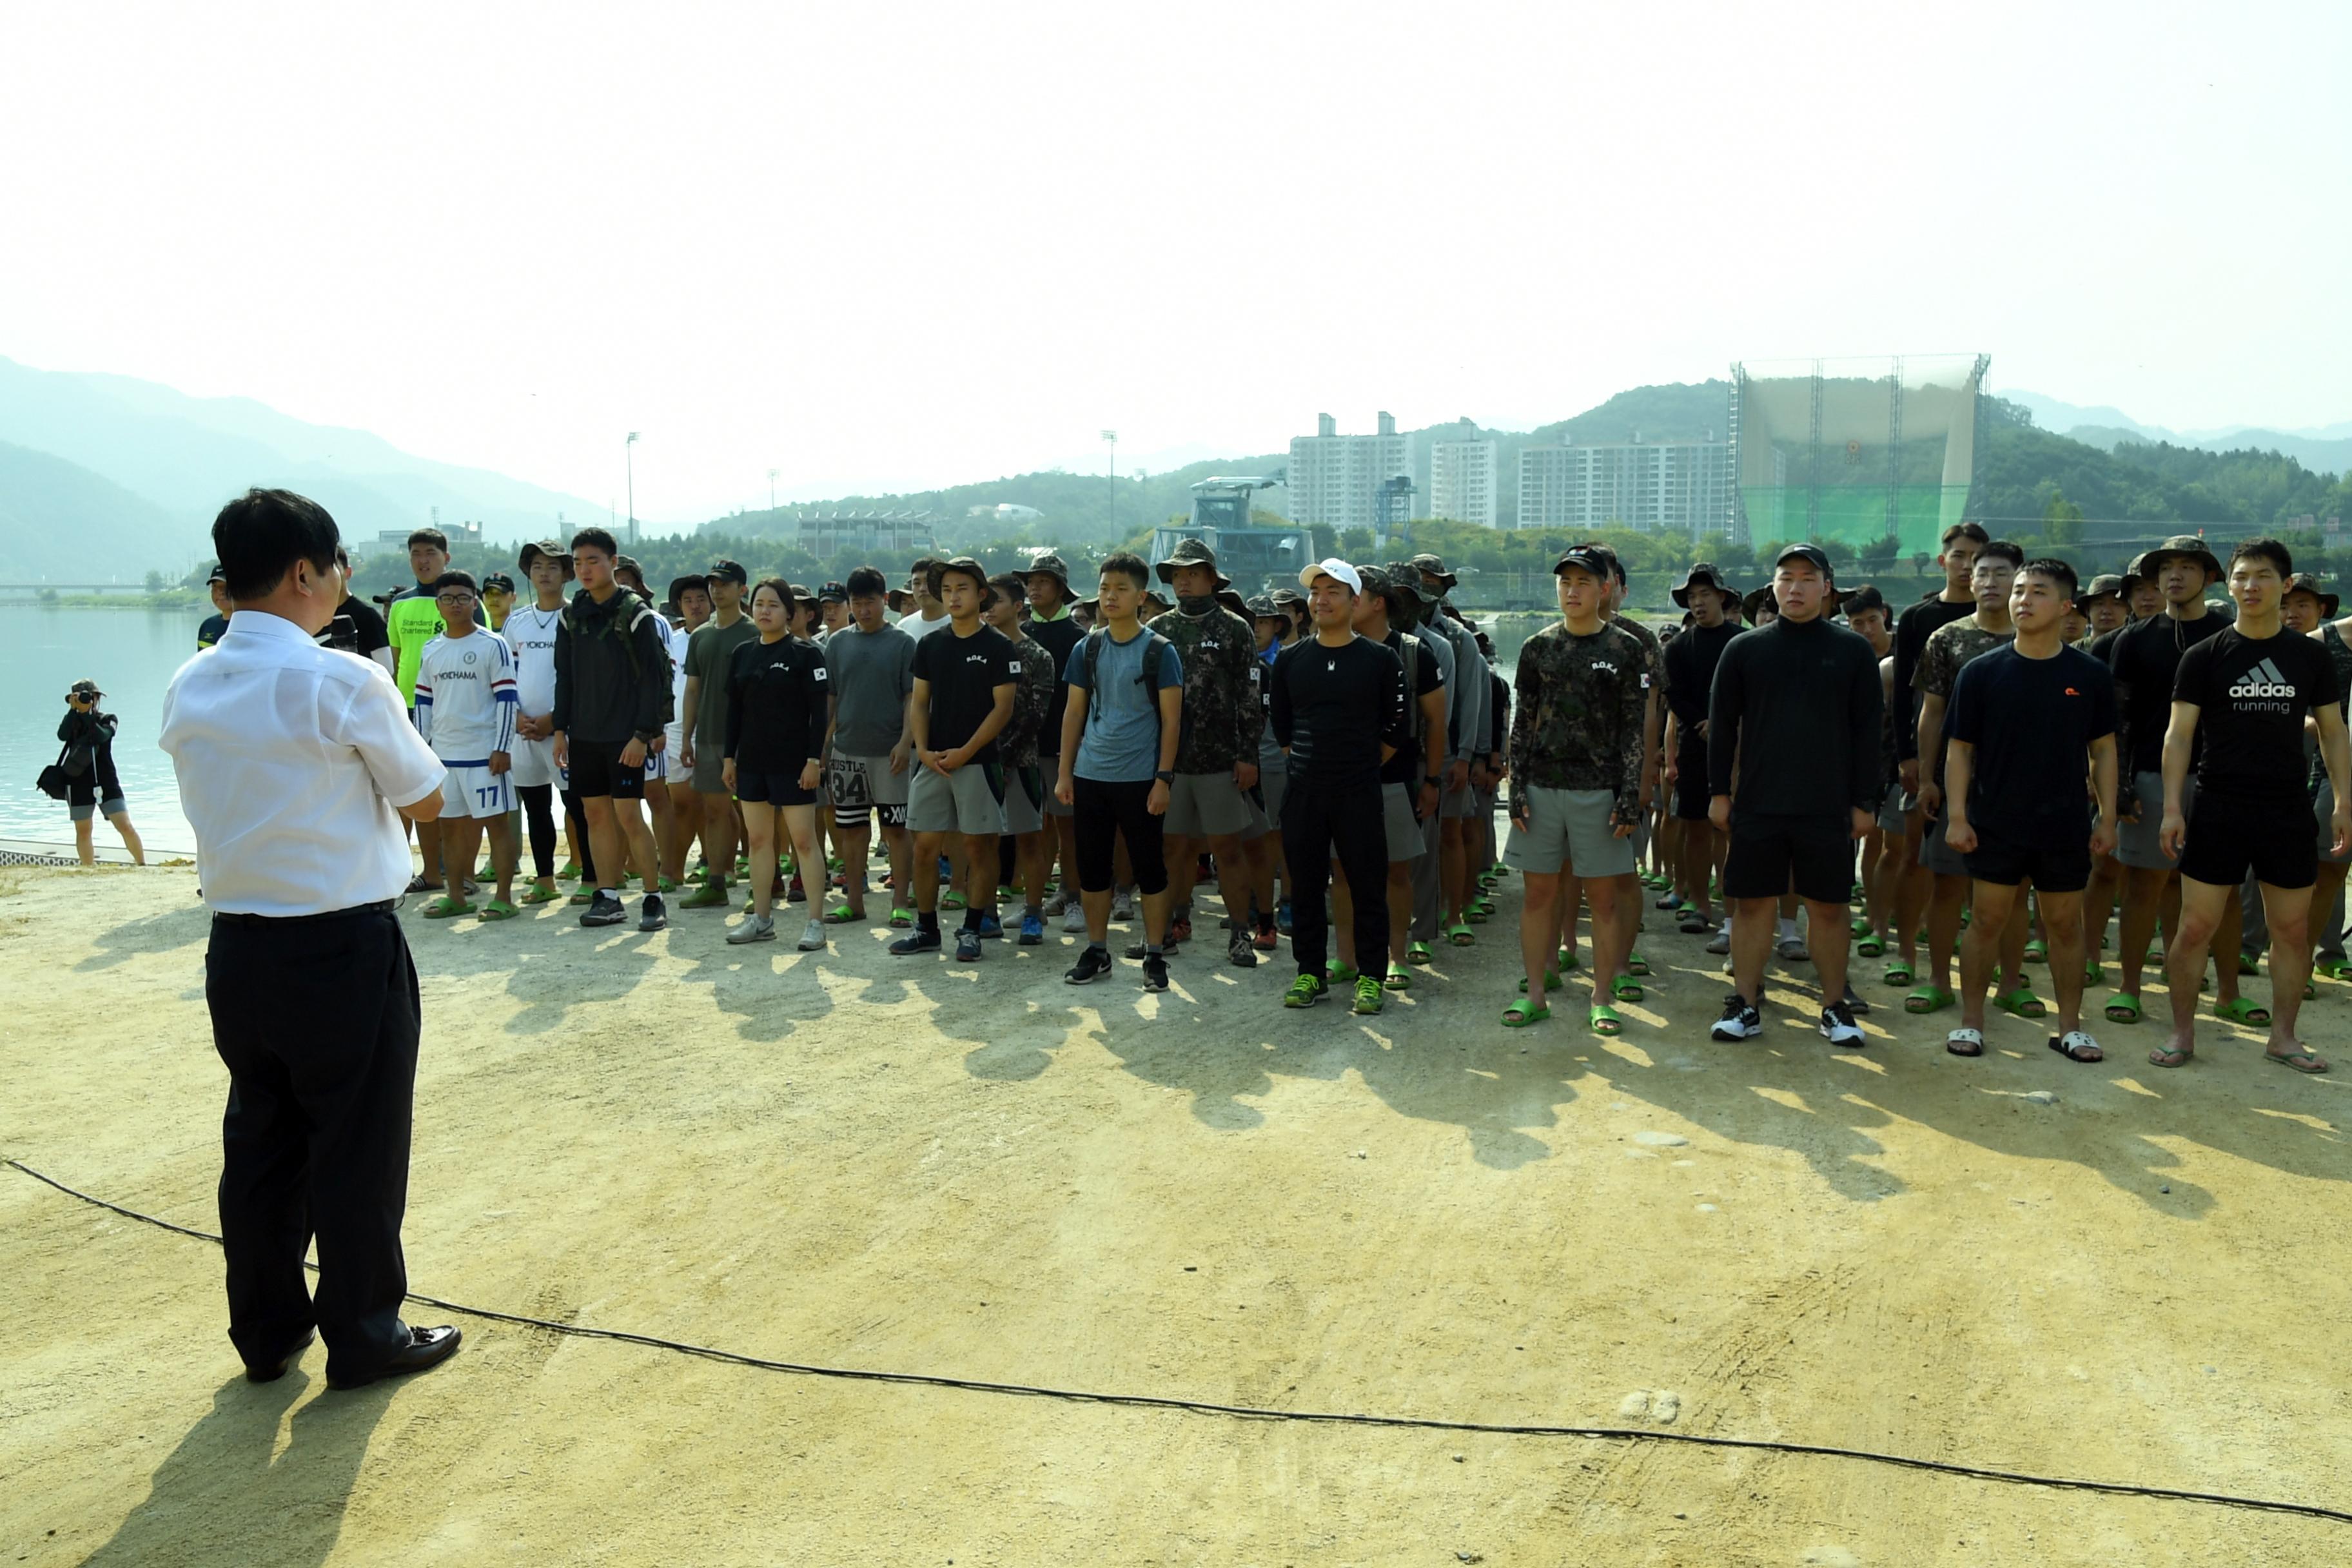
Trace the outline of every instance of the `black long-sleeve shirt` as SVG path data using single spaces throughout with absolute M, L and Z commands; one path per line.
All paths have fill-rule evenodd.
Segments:
M 822 753 L 828 722 L 828 669 L 823 651 L 789 635 L 772 643 L 755 639 L 740 645 L 730 655 L 728 677 L 729 705 L 725 726 L 724 755 L 735 760 L 740 772 L 791 773 Z
M 1743 628 L 1727 621 L 1711 628 L 1694 626 L 1664 646 L 1665 702 L 1677 722 L 1679 744 L 1687 751 L 1702 743 L 1697 728 L 1706 718 L 1712 681 L 1723 650 Z
M 632 738 L 649 742 L 658 737 L 672 716 L 672 664 L 651 607 L 627 588 L 619 588 L 601 605 L 585 588 L 575 594 L 558 619 L 553 652 L 555 673 L 553 727 L 574 740 L 624 743 Z
M 1801 623 L 1784 617 L 1730 640 L 1717 663 L 1708 712 L 1708 772 L 1711 795 L 1733 795 L 1741 816 L 1841 816 L 1849 806 L 1875 811 L 1882 798 L 1879 731 L 1885 705 L 1876 656 L 1864 637 L 1819 618 Z
M 1274 667 L 1270 717 L 1277 741 L 1288 749 L 1290 788 L 1377 784 L 1383 742 L 1402 751 L 1412 741 L 1402 663 L 1387 647 L 1360 636 L 1346 645 L 1329 648 L 1315 637 L 1305 638 L 1278 656 Z

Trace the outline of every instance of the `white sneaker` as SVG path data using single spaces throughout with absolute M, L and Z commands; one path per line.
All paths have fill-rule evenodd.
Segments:
M 738 945 L 774 940 L 773 918 L 751 914 L 728 933 L 725 940 L 728 944 Z
M 1066 933 L 1084 933 L 1087 928 L 1083 905 L 1080 900 L 1074 898 L 1067 902 L 1062 917 L 1062 929 Z
M 1115 899 L 1110 918 L 1113 922 L 1131 922 L 1135 918 L 1135 910 L 1132 897 L 1125 893 L 1119 893 Z
M 1730 932 L 1727 925 L 1723 928 L 1706 944 L 1705 952 L 1710 954 L 1725 954 L 1730 952 Z
M 1065 892 L 1057 891 L 1045 900 L 1041 910 L 1043 916 L 1049 919 L 1064 913 L 1070 904 L 1070 897 Z
M 829 943 L 823 920 L 813 918 L 806 922 L 803 934 L 797 944 L 799 950 L 804 952 L 824 951 Z

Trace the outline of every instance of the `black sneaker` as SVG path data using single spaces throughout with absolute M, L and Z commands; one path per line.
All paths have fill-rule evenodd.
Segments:
M 1082 952 L 1076 963 L 1065 975 L 1066 984 L 1076 985 L 1090 984 L 1110 973 L 1115 966 L 1107 950 L 1089 946 Z
M 1843 1002 L 1843 1008 L 1850 1015 L 1855 1016 L 1867 1016 L 1871 1011 L 1870 1004 L 1857 994 L 1850 983 L 1845 985 Z
M 1719 1041 L 1737 1041 L 1754 1037 L 1762 1032 L 1759 1010 L 1735 991 L 1726 996 L 1722 1015 L 1711 1027 L 1711 1037 Z
M 665 929 L 668 923 L 663 897 L 657 892 L 645 894 L 641 900 L 639 927 L 640 931 L 649 932 Z
M 1148 946 L 1145 941 L 1139 940 L 1128 945 L 1123 951 L 1124 957 L 1131 961 L 1140 961 L 1148 956 Z M 1176 951 L 1172 943 L 1163 944 L 1163 956 L 1173 956 Z
M 1258 964 L 1258 959 L 1250 932 L 1245 929 L 1235 931 L 1229 944 L 1229 962 L 1236 967 L 1254 968 Z
M 887 951 L 894 955 L 909 955 L 940 951 L 942 946 L 942 936 L 937 930 L 926 930 L 919 927 L 890 943 Z
M 607 890 L 596 889 L 590 905 L 578 918 L 582 926 L 607 926 L 621 923 L 625 918 L 625 912 L 618 896 Z
M 1821 1034 L 1833 1045 L 1842 1047 L 1861 1048 L 1866 1045 L 1866 1037 L 1843 1004 L 1840 1003 L 1822 1008 L 1820 1015 L 1819 1028 Z
M 1164 992 L 1169 989 L 1170 978 L 1164 955 L 1147 954 L 1142 960 L 1143 987 L 1146 992 Z
M 981 944 L 982 933 L 977 930 L 970 928 L 961 928 L 958 931 L 954 956 L 958 962 L 976 963 L 981 961 L 982 954 Z

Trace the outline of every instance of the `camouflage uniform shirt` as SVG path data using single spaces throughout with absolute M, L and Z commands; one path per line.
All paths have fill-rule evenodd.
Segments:
M 1959 669 L 1982 654 L 2014 642 L 2014 632 L 1995 634 L 1979 627 L 1973 614 L 1937 627 L 1928 637 L 1921 652 L 1914 678 L 1914 687 L 1919 693 L 1938 697 L 1947 703 L 1945 735 L 1948 735 L 1948 704 Z M 1942 783 L 1943 757 L 1922 758 L 1921 781 Z
M 1057 712 L 1058 677 L 1053 655 L 1024 631 L 1013 639 L 1018 675 L 1013 711 L 997 741 L 1007 771 L 1035 769 L 1039 763 L 1041 728 L 1050 710 Z
M 1263 666 L 1256 654 L 1251 623 L 1215 605 L 1206 615 L 1193 616 L 1178 608 L 1154 619 L 1148 626 L 1174 645 L 1183 668 L 1182 731 L 1172 771 L 1181 773 L 1228 773 L 1239 761 L 1255 763 L 1264 716 L 1258 692 Z
M 1557 621 L 1530 637 L 1519 651 L 1514 689 L 1516 696 L 1510 727 L 1509 772 L 1517 786 L 1612 791 L 1617 820 L 1638 821 L 1641 809 L 1642 742 L 1652 680 L 1648 651 L 1617 622 L 1605 623 L 1597 633 L 1579 637 Z

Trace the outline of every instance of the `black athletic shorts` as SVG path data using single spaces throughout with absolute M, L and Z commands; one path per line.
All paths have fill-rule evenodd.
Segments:
M 2250 869 L 2261 882 L 2283 889 L 2304 889 L 2315 886 L 2318 858 L 2315 835 L 2307 825 L 2308 812 L 2278 805 L 2234 802 L 2200 790 L 2190 808 L 2179 868 L 2181 876 L 2210 884 L 2237 888 Z
M 734 797 L 740 802 L 777 805 L 810 805 L 815 803 L 818 795 L 814 789 L 801 787 L 801 769 L 793 768 L 775 772 L 744 771 L 739 766 Z
M 572 794 L 580 798 L 642 799 L 644 793 L 645 771 L 642 763 L 635 767 L 625 767 L 618 759 L 628 742 L 600 742 L 572 739 L 568 742 L 568 771 Z
M 1707 818 L 1711 803 L 1706 745 L 1701 742 L 1682 748 L 1677 757 L 1677 773 L 1673 793 L 1672 809 L 1674 817 L 1682 820 L 1703 820 Z
M 1728 899 L 1778 898 L 1793 888 L 1798 896 L 1819 902 L 1843 904 L 1850 899 L 1855 862 L 1855 845 L 1849 830 L 1849 815 L 1843 811 L 1836 816 L 1733 816 L 1721 888 Z
M 2086 821 L 2082 833 L 2066 847 L 2058 848 L 2034 847 L 2005 840 L 1980 826 L 1977 826 L 1978 847 L 1962 857 L 1970 879 L 2013 888 L 2029 879 L 2035 890 L 2051 893 L 2080 892 L 2086 887 L 2092 868 L 2088 846 L 2089 827 Z

